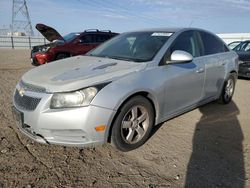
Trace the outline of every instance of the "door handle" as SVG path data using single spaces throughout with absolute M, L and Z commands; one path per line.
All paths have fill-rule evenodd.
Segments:
M 204 72 L 204 68 L 200 68 L 195 71 L 198 73 L 203 73 Z

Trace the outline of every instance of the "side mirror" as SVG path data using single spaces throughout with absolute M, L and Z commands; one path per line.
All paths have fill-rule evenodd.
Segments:
M 177 50 L 175 50 L 171 55 L 171 63 L 182 63 L 189 62 L 193 60 L 193 56 L 189 53 L 185 51 Z

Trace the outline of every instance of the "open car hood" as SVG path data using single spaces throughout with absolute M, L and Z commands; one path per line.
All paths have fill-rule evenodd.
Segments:
M 51 42 L 55 40 L 64 40 L 64 38 L 53 28 L 43 24 L 38 24 L 37 23 L 36 28 L 47 40 Z

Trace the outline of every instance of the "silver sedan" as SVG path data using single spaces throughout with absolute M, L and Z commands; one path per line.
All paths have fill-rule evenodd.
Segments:
M 149 137 L 153 126 L 209 102 L 216 100 L 225 104 L 230 102 L 233 95 L 238 73 L 238 55 L 232 51 L 214 34 L 200 29 L 182 28 L 184 29 L 155 29 L 123 33 L 115 37 L 83 56 L 78 56 L 53 62 L 33 69 L 24 74 L 16 87 L 13 97 L 13 113 L 21 131 L 31 138 L 39 142 L 83 147 L 110 142 L 118 149 L 124 151 L 132 150 L 144 144 Z

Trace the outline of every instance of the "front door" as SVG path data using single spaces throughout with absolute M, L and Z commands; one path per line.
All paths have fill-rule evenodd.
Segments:
M 96 47 L 94 36 L 93 34 L 83 34 L 85 35 L 81 36 L 79 42 L 76 43 L 74 47 L 74 52 L 77 56 L 78 55 L 84 54 Z
M 167 80 L 165 84 L 165 117 L 175 113 L 179 112 L 196 104 L 201 101 L 202 97 L 204 83 L 205 73 L 205 66 L 200 58 L 195 58 L 192 62 L 180 64 L 170 64 L 164 67 L 164 71 L 167 75 Z
M 196 33 L 192 31 L 188 31 L 182 33 L 173 43 L 166 54 L 166 59 L 167 65 L 162 66 L 166 81 L 165 82 L 165 91 L 164 112 L 164 116 L 170 116 L 177 113 L 192 107 L 201 101 L 203 91 L 205 75 L 205 65 L 200 54 L 200 44 Z M 191 62 L 181 63 L 171 63 L 170 58 L 171 54 L 176 50 L 180 50 L 185 51 L 189 53 L 193 56 L 193 60 Z

